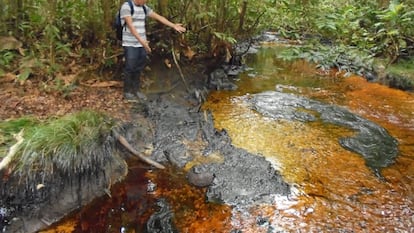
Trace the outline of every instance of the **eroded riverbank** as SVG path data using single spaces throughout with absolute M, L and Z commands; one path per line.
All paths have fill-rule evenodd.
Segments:
M 168 230 L 182 232 L 286 232 L 301 230 L 307 232 L 336 231 L 353 232 L 411 231 L 413 226 L 413 174 L 410 168 L 413 164 L 413 94 L 395 90 L 355 77 L 347 78 L 321 75 L 304 62 L 282 63 L 275 58 L 272 51 L 264 49 L 247 62 L 253 69 L 240 76 L 240 80 L 233 80 L 239 87 L 235 91 L 213 91 L 201 109 L 197 97 L 206 82 L 205 77 L 187 79 L 192 87 L 196 87 L 199 92 L 188 92 L 178 76 L 171 75 L 166 78 L 155 78 L 164 89 L 173 91 L 149 95 L 149 103 L 132 105 L 131 116 L 140 124 L 131 124 L 124 133 L 144 154 L 167 166 L 166 170 L 154 169 L 137 161 L 130 162 L 126 179 L 111 189 L 111 197 L 106 195 L 53 226 L 49 231 L 72 232 L 99 231 L 120 232 L 149 232 L 157 230 Z M 379 179 L 360 154 L 347 150 L 340 145 L 340 138 L 355 136 L 355 128 L 317 122 L 287 121 L 265 116 L 251 107 L 248 98 L 268 90 L 284 93 L 290 93 L 318 101 L 316 107 L 321 103 L 343 107 L 362 118 L 361 123 L 373 122 L 398 141 L 398 152 L 386 166 L 373 166 L 380 170 L 384 179 Z M 303 108 L 303 112 L 319 117 L 317 110 Z M 191 171 L 200 176 L 191 179 Z M 172 89 L 168 88 L 168 84 L 176 86 Z M 134 127 L 144 129 L 137 132 Z
M 283 229 L 287 231 L 324 232 L 338 231 L 351 232 L 413 232 L 413 174 L 412 168 L 413 164 L 413 127 L 414 101 L 412 93 L 393 89 L 374 83 L 367 82 L 364 78 L 355 76 L 348 77 L 320 74 L 310 65 L 301 61 L 287 63 L 275 58 L 279 50 L 272 48 L 265 48 L 248 62 L 253 69 L 240 77 L 238 92 L 216 92 L 212 93 L 205 107 L 212 110 L 216 127 L 226 129 L 235 145 L 253 153 L 261 154 L 280 170 L 283 177 L 291 184 L 296 184 L 301 192 L 296 202 L 288 206 L 270 206 L 256 208 L 250 212 L 265 215 L 274 229 Z M 328 105 L 340 106 L 364 119 L 358 122 L 369 121 L 386 130 L 391 137 L 398 142 L 398 152 L 393 161 L 380 171 L 385 179 L 379 179 L 369 167 L 361 154 L 346 150 L 340 143 L 340 138 L 357 136 L 359 132 L 343 126 L 349 118 L 340 121 L 340 126 L 319 122 L 293 121 L 282 117 L 287 111 L 277 112 L 282 108 L 294 108 L 293 118 L 312 116 L 320 119 L 322 114 L 316 113 L 305 103 L 279 102 L 268 99 L 259 112 L 252 109 L 250 100 L 264 95 L 269 91 L 277 96 L 283 96 L 316 100 Z M 241 225 L 252 223 L 250 217 L 239 215 Z M 376 145 L 386 144 L 381 140 L 377 140 Z M 393 157 L 392 153 L 384 155 Z M 378 154 L 385 151 L 379 149 Z

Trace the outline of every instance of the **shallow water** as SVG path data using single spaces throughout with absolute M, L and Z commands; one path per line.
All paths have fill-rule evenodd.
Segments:
M 345 78 L 338 74 L 320 74 L 309 65 L 301 61 L 286 63 L 276 58 L 279 48 L 264 48 L 247 62 L 254 70 L 242 75 L 237 83 L 240 88 L 235 92 L 213 92 L 204 108 L 213 111 L 216 127 L 226 129 L 231 137 L 235 146 L 244 148 L 253 153 L 260 153 L 281 170 L 283 177 L 297 188 L 298 195 L 289 203 L 284 203 L 279 206 L 262 206 L 249 210 L 250 214 L 257 211 L 267 220 L 272 229 L 283 229 L 290 232 L 296 230 L 304 232 L 414 232 L 414 226 L 414 104 L 414 94 L 367 82 L 360 77 L 353 76 Z M 341 147 L 338 142 L 338 138 L 353 134 L 351 130 L 334 125 L 281 120 L 276 120 L 263 116 L 249 108 L 246 99 L 250 95 L 270 90 L 276 90 L 295 94 L 324 102 L 345 107 L 352 112 L 372 121 L 385 128 L 399 143 L 399 153 L 394 165 L 383 169 L 384 181 L 378 179 L 366 165 L 362 157 Z M 260 228 L 252 230 L 249 226 L 253 220 L 240 214 L 237 218 L 237 223 L 244 232 L 260 232 Z M 269 228 L 262 228 L 263 232 Z
M 158 210 L 154 205 L 156 198 L 166 198 L 174 214 L 174 224 L 179 232 L 362 232 L 414 232 L 414 94 L 392 89 L 373 83 L 366 82 L 363 78 L 354 76 L 345 78 L 336 73 L 322 74 L 305 62 L 284 62 L 275 57 L 282 47 L 263 47 L 258 53 L 247 58 L 247 65 L 253 69 L 241 75 L 236 83 L 240 88 L 235 91 L 218 91 L 211 93 L 203 108 L 212 111 L 217 129 L 226 129 L 235 146 L 263 156 L 273 165 L 294 188 L 294 194 L 288 197 L 275 196 L 275 205 L 265 204 L 240 208 L 205 202 L 205 188 L 197 188 L 189 185 L 185 178 L 185 171 L 172 169 L 148 171 L 146 167 L 132 164 L 126 181 L 112 188 L 112 197 L 103 197 L 58 224 L 51 232 L 145 232 L 145 223 L 153 212 Z M 326 103 L 341 106 L 383 127 L 398 140 L 399 154 L 394 164 L 382 170 L 383 180 L 379 179 L 366 165 L 362 156 L 345 149 L 338 143 L 338 138 L 354 134 L 352 130 L 332 124 L 278 120 L 263 116 L 250 108 L 247 100 L 252 94 L 275 90 L 292 93 Z M 194 155 L 199 153 L 205 145 L 192 145 Z M 208 162 L 204 156 L 195 156 L 199 158 L 190 164 Z M 219 155 L 211 157 L 217 161 L 222 160 Z M 151 190 L 154 183 L 158 188 Z

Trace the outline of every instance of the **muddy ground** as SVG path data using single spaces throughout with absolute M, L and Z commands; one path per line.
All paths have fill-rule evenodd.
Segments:
M 238 73 L 232 67 L 225 69 L 212 69 L 207 65 L 186 64 L 182 76 L 177 68 L 165 66 L 166 62 L 154 57 L 142 80 L 142 91 L 147 94 L 148 100 L 138 103 L 129 103 L 122 98 L 122 80 L 113 76 L 108 79 L 103 79 L 98 75 L 88 74 L 88 82 L 77 80 L 75 89 L 56 89 L 39 80 L 29 80 L 22 84 L 12 79 L 0 79 L 0 119 L 5 120 L 30 115 L 43 119 L 55 116 L 61 116 L 85 109 L 101 111 L 122 123 L 119 131 L 138 152 L 167 167 L 172 166 L 187 172 L 188 183 L 198 187 L 206 187 L 206 200 L 210 202 L 218 202 L 233 206 L 242 206 L 260 203 L 270 203 L 274 200 L 273 195 L 289 195 L 290 188 L 277 171 L 262 157 L 233 146 L 231 140 L 224 129 L 219 131 L 214 128 L 213 118 L 209 112 L 201 110 L 201 105 L 211 89 L 226 89 L 233 90 L 237 88 L 225 72 Z M 57 222 L 70 212 L 80 208 L 99 196 L 110 195 L 110 188 L 114 183 L 122 181 L 128 173 L 128 162 L 132 155 L 114 139 L 114 135 L 108 135 L 108 139 L 113 145 L 113 158 L 109 158 L 106 165 L 98 169 L 98 176 L 73 177 L 50 184 L 42 184 L 47 188 L 38 190 L 35 183 L 27 193 L 9 192 L 14 185 L 6 182 L 13 180 L 3 176 L 1 185 L 0 220 L 0 230 L 4 232 L 35 232 Z M 154 224 L 154 222 L 169 223 L 170 214 L 168 204 L 160 200 L 159 205 L 166 213 L 155 213 L 146 226 L 154 232 L 174 232 L 173 226 L 169 224 Z M 193 162 L 201 157 L 202 163 Z
M 272 202 L 271 196 L 276 194 L 289 195 L 289 186 L 282 179 L 278 172 L 263 158 L 233 146 L 225 130 L 217 131 L 214 127 L 213 119 L 209 111 L 201 111 L 201 104 L 211 88 L 217 89 L 236 88 L 225 75 L 210 81 L 204 66 L 200 68 L 191 66 L 180 75 L 177 69 L 166 67 L 159 63 L 145 72 L 142 82 L 143 90 L 149 100 L 136 103 L 125 102 L 122 97 L 122 80 L 99 80 L 95 83 L 81 84 L 69 93 L 61 93 L 45 89 L 44 83 L 30 80 L 23 84 L 12 81 L 2 83 L 0 95 L 0 119 L 5 120 L 30 115 L 43 119 L 54 116 L 60 116 L 85 109 L 97 110 L 119 120 L 122 124 L 119 130 L 137 151 L 164 165 L 188 170 L 188 182 L 198 187 L 207 187 L 206 196 L 207 201 L 224 203 L 231 205 L 247 205 L 255 203 Z M 16 194 L 20 189 L 11 188 L 15 184 L 10 184 L 14 177 L 2 180 L 1 218 L 0 229 L 6 232 L 34 232 L 46 228 L 61 219 L 70 212 L 87 204 L 95 198 L 109 193 L 111 185 L 124 179 L 127 174 L 128 160 L 132 155 L 119 144 L 114 142 L 114 158 L 108 160 L 107 165 L 99 169 L 99 175 L 83 177 L 73 177 L 50 184 L 41 184 L 48 188 L 39 190 L 31 188 L 29 192 Z M 212 157 L 211 161 L 204 164 L 194 164 L 193 168 L 188 168 L 189 163 L 199 156 L 207 158 Z M 112 134 L 107 136 L 110 140 L 115 141 Z M 5 192 L 9 187 L 13 192 Z M 217 162 L 216 157 L 220 157 L 220 162 Z M 168 224 L 160 227 L 168 228 Z

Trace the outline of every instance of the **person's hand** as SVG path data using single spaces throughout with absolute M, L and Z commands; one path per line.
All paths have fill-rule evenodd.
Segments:
M 174 30 L 176 30 L 177 32 L 184 33 L 186 30 L 186 28 L 181 25 L 183 24 L 174 24 L 174 28 L 173 26 Z
M 147 53 L 150 54 L 152 51 L 150 47 L 148 42 L 147 41 L 143 43 L 142 44 Z

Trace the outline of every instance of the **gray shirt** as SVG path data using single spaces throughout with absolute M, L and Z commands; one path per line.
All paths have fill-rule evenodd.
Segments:
M 138 6 L 133 3 L 134 11 L 132 18 L 133 25 L 139 34 L 142 39 L 146 40 L 146 38 L 145 19 L 147 15 L 151 14 L 152 10 L 151 8 L 146 5 L 142 6 Z M 123 28 L 122 42 L 122 46 L 139 47 L 143 47 L 134 36 L 133 36 L 128 27 Z M 127 16 L 131 16 L 131 9 L 127 1 L 121 7 L 120 15 L 122 24 L 123 26 L 125 22 L 124 18 Z M 146 15 L 143 8 L 144 6 L 146 9 Z

